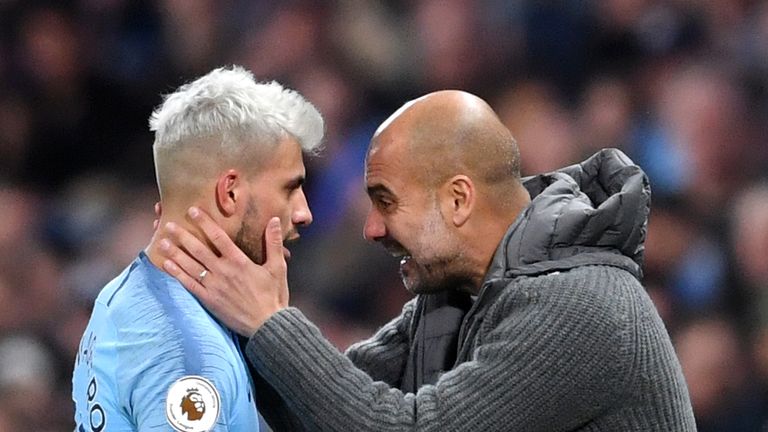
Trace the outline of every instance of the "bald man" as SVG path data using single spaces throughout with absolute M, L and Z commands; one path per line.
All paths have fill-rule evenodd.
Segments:
M 485 101 L 461 91 L 441 91 L 407 103 L 382 124 L 373 137 L 366 159 L 366 186 L 372 205 L 363 230 L 367 240 L 378 242 L 399 260 L 404 286 L 416 295 L 398 316 L 369 339 L 352 346 L 344 355 L 335 350 L 299 310 L 277 300 L 286 297 L 284 267 L 245 262 L 237 249 L 204 213 L 192 221 L 223 253 L 218 257 L 195 253 L 205 245 L 178 229 L 171 237 L 212 272 L 222 272 L 227 282 L 191 278 L 201 268 L 183 265 L 190 258 L 176 246 L 165 253 L 177 277 L 227 325 L 249 338 L 246 353 L 263 391 L 264 413 L 274 430 L 345 431 L 695 431 L 695 424 L 684 379 L 665 327 L 640 282 L 650 191 L 646 175 L 618 150 L 603 150 L 577 166 L 521 180 L 519 153 L 514 139 Z M 282 261 L 279 236 L 268 236 L 267 264 Z

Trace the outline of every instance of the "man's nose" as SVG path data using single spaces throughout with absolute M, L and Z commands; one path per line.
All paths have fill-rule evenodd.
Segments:
M 298 201 L 292 216 L 292 221 L 294 225 L 301 226 L 307 226 L 311 224 L 313 220 L 312 214 L 305 196 L 303 191 L 299 191 Z
M 374 208 L 372 208 L 367 215 L 364 227 L 364 238 L 369 241 L 377 241 L 386 236 L 386 227 L 380 213 Z

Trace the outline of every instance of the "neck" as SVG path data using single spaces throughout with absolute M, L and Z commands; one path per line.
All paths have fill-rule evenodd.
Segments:
M 521 185 L 516 190 L 512 208 L 505 209 L 494 213 L 480 224 L 475 231 L 467 240 L 471 253 L 477 258 L 472 264 L 473 284 L 467 291 L 475 295 L 479 293 L 497 249 L 502 239 L 510 227 L 521 213 L 530 203 L 530 196 L 525 188 Z
M 483 224 L 469 240 L 467 250 L 471 257 L 468 261 L 470 264 L 471 283 L 464 290 L 474 295 L 479 294 L 498 245 L 506 232 L 511 222 L 506 220 L 495 220 L 491 222 Z

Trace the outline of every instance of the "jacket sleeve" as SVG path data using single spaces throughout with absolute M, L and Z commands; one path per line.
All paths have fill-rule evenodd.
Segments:
M 393 387 L 399 387 L 409 352 L 410 341 L 409 332 L 415 308 L 416 300 L 415 298 L 405 304 L 401 314 L 378 330 L 370 339 L 353 344 L 345 353 L 354 365 L 365 372 L 375 381 L 382 381 Z
M 375 381 L 332 347 L 298 309 L 287 308 L 272 316 L 249 341 L 247 355 L 259 372 L 292 407 L 292 413 L 303 422 L 307 430 L 330 431 L 368 430 L 387 431 L 449 431 L 472 430 L 536 431 L 569 430 L 585 424 L 614 398 L 614 389 L 622 387 L 621 374 L 615 372 L 626 363 L 616 355 L 626 349 L 625 333 L 616 331 L 615 312 L 590 309 L 588 302 L 543 307 L 541 302 L 511 296 L 500 303 L 497 318 L 487 317 L 483 341 L 473 349 L 471 359 L 443 375 L 435 385 L 424 386 L 415 394 L 405 394 L 381 381 Z

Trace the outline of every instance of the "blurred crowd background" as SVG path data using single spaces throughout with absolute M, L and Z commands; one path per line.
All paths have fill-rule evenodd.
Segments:
M 294 247 L 290 271 L 292 302 L 302 308 L 340 349 L 368 335 L 394 315 L 409 297 L 398 280 L 397 263 L 380 248 L 363 241 L 362 228 L 368 205 L 362 180 L 364 152 L 376 126 L 405 101 L 436 89 L 457 88 L 476 93 L 491 103 L 520 143 L 524 175 L 546 172 L 577 162 L 603 147 L 620 147 L 649 173 L 653 194 L 644 281 L 670 331 L 686 375 L 700 431 L 768 431 L 768 0 L 370 0 L 306 1 L 220 0 L 0 0 L 0 431 L 67 431 L 73 429 L 70 376 L 77 347 L 98 290 L 130 263 L 151 236 L 156 193 L 147 118 L 164 94 L 217 66 L 240 63 L 262 80 L 276 80 L 301 92 L 321 110 L 327 122 L 326 150 L 308 161 L 307 195 L 316 220 Z

